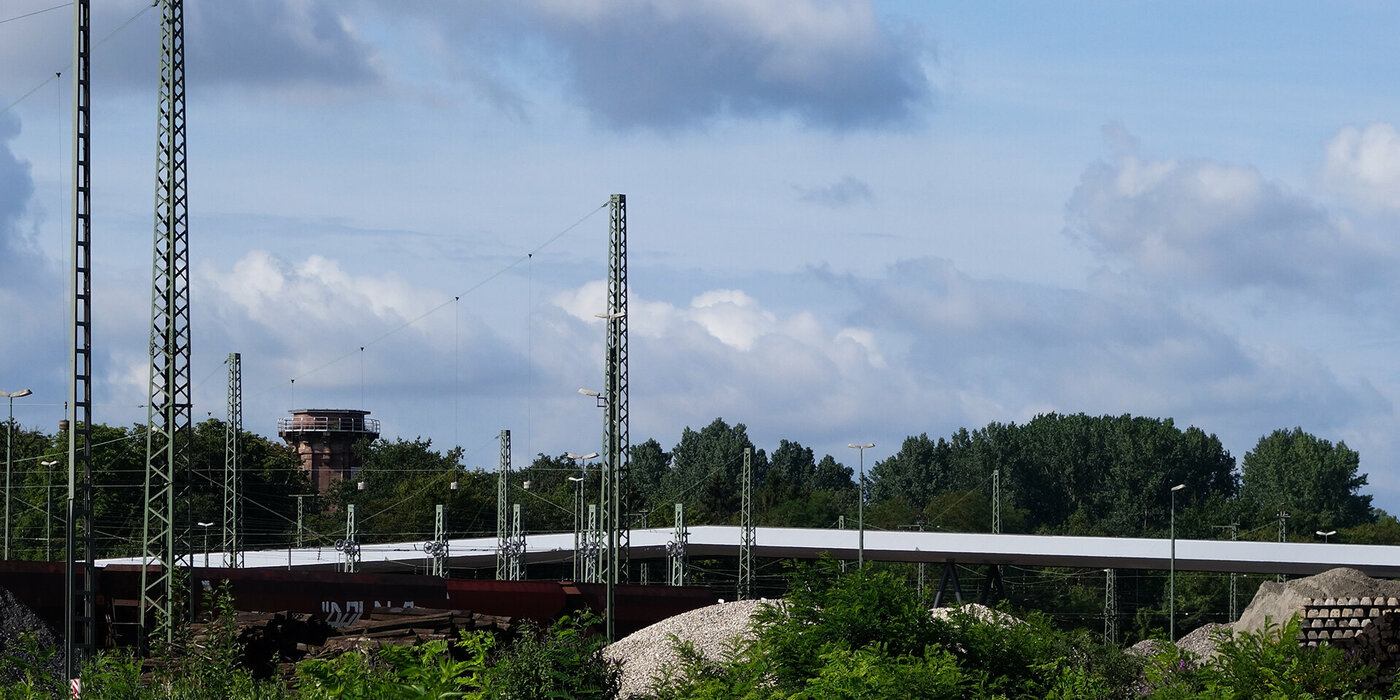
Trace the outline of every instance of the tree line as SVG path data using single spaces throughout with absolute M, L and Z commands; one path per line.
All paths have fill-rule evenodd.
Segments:
M 687 427 L 668 451 L 654 437 L 631 447 L 626 490 L 629 522 L 634 526 L 669 526 L 674 503 L 683 503 L 691 525 L 738 523 L 744 453 L 749 450 L 756 518 L 764 526 L 835 527 L 842 516 L 854 516 L 858 497 L 865 497 L 867 527 L 991 532 L 995 480 L 999 483 L 1002 532 L 1112 536 L 1159 536 L 1169 527 L 1173 485 L 1185 485 L 1175 498 L 1178 537 L 1218 538 L 1232 525 L 1241 539 L 1313 541 L 1317 530 L 1336 531 L 1335 542 L 1400 544 L 1400 522 L 1372 505 L 1357 451 L 1293 427 L 1263 435 L 1239 464 L 1215 436 L 1194 427 L 1179 429 L 1171 419 L 1048 413 L 1021 424 L 996 422 L 935 439 L 924 433 L 906 438 L 895 453 L 869 465 L 860 489 L 852 465 L 791 440 L 780 440 L 771 453 L 752 442 L 745 425 L 718 418 L 698 430 Z M 303 496 L 303 534 L 310 540 L 330 538 L 343 530 L 344 505 L 356 502 L 366 540 L 432 537 L 435 505 L 445 504 L 453 536 L 495 533 L 496 465 L 464 466 L 461 448 L 438 451 L 428 439 L 382 439 L 355 446 L 362 466 L 354 479 L 339 481 L 318 498 Z M 45 543 L 45 513 L 60 534 L 67 480 L 66 431 L 50 434 L 13 425 L 11 548 L 32 559 Z M 104 556 L 133 552 L 142 518 L 146 428 L 93 426 L 94 509 Z M 312 492 L 295 453 L 286 445 L 244 431 L 241 442 L 247 545 L 283 546 L 296 531 L 297 495 Z M 524 504 L 527 531 L 538 532 L 571 530 L 574 500 L 580 490 L 596 503 L 601 462 L 540 453 L 516 471 L 512 500 Z M 182 480 L 187 516 L 206 523 L 221 518 L 225 438 L 224 422 L 212 418 L 193 426 L 188 437 L 191 470 Z

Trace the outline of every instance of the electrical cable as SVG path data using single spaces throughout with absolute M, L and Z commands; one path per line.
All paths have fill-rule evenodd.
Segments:
M 0 110 L 0 115 L 4 114 L 27 99 L 50 82 L 58 79 L 57 74 L 68 71 L 72 66 L 71 61 L 56 72 L 55 76 L 46 79 L 14 101 Z M 152 4 L 144 8 L 106 35 L 92 46 L 94 50 L 104 44 L 117 33 L 124 29 L 156 5 Z M 43 12 L 68 6 L 73 3 L 67 4 L 39 11 Z M 19 19 L 19 16 L 11 19 Z
M 530 251 L 475 283 L 459 294 L 448 299 L 415 317 L 406 320 L 360 345 L 364 347 L 372 346 L 415 324 L 440 310 L 449 304 L 457 303 L 461 297 L 467 296 L 524 262 L 530 260 L 534 253 L 541 251 L 586 221 L 607 206 L 606 202 L 554 235 Z M 296 380 L 306 378 L 351 356 L 355 351 L 351 350 L 291 378 L 293 385 Z M 280 386 L 280 382 L 275 386 L 270 386 L 249 395 L 254 398 L 264 395 Z

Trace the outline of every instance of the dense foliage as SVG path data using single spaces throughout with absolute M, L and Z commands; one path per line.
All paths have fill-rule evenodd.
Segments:
M 829 564 L 799 570 L 786 599 L 759 609 L 751 642 L 736 642 L 722 659 L 704 658 L 691 647 L 679 645 L 682 660 L 653 681 L 649 697 L 654 700 L 829 700 L 852 698 L 950 699 L 954 698 L 1185 699 L 1400 698 L 1372 688 L 1375 672 L 1332 647 L 1302 648 L 1295 641 L 1297 623 L 1221 640 L 1218 657 L 1206 661 L 1171 647 L 1155 656 L 1136 656 L 1080 632 L 1063 632 L 1035 613 L 1023 620 L 1002 613 L 960 609 L 941 620 L 928 615 L 924 600 L 888 572 L 868 569 L 843 576 Z
M 301 661 L 290 678 L 257 679 L 242 663 L 244 650 L 238 639 L 232 600 L 224 587 L 209 593 L 205 608 L 213 612 L 203 639 L 196 643 L 189 627 L 177 630 L 172 643 L 159 645 L 146 665 L 125 651 L 105 651 L 83 669 L 82 697 L 100 700 L 155 700 L 169 698 L 200 700 L 301 698 L 399 700 L 458 698 L 465 700 L 609 700 L 618 694 L 617 668 L 601 658 L 605 640 L 591 633 L 598 620 L 591 616 L 561 618 L 547 629 L 525 624 L 504 644 L 487 631 L 463 632 L 458 639 L 429 641 L 410 647 L 386 646 L 373 651 L 347 652 L 333 658 Z M 0 688 L 0 699 L 66 697 L 66 683 L 43 664 L 56 650 L 0 656 L 0 663 L 17 670 L 21 680 Z
M 64 511 L 68 479 L 66 431 L 50 434 L 15 427 L 12 461 L 12 504 L 11 554 L 14 559 L 62 560 L 64 541 Z M 94 525 L 98 558 L 139 555 L 143 522 L 146 439 L 145 426 L 116 427 L 98 424 L 93 426 Z M 251 549 L 284 546 L 295 517 L 295 502 L 288 494 L 308 492 L 309 487 L 294 450 L 244 430 L 240 438 L 243 491 L 245 495 L 244 546 Z M 222 522 L 226 434 L 225 424 L 215 418 L 199 423 L 177 440 L 189 456 L 189 471 L 177 475 L 184 505 L 178 521 L 185 527 L 198 522 Z M 204 532 L 181 537 L 180 548 L 197 551 L 204 546 Z M 210 546 L 219 545 L 217 527 Z

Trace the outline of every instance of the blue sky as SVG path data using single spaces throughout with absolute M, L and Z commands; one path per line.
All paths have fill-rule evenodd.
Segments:
M 632 437 L 672 446 L 685 426 L 742 421 L 762 448 L 789 438 L 852 463 L 846 442 L 875 441 L 878 460 L 911 434 L 938 435 L 1050 411 L 1162 416 L 1218 434 L 1238 460 L 1271 430 L 1296 426 L 1359 450 L 1379 506 L 1400 511 L 1396 450 L 1396 264 L 1400 259 L 1400 95 L 1393 87 L 1399 9 L 1384 3 L 941 3 L 838 0 L 431 3 L 260 0 L 236 3 L 190 2 L 186 16 L 196 415 L 224 413 L 224 356 L 243 353 L 246 426 L 267 435 L 289 407 L 366 407 L 389 434 L 467 447 L 469 464 L 492 465 L 496 432 L 512 428 L 518 463 L 531 454 L 596 450 L 602 417 L 575 389 L 601 386 L 607 219 L 601 207 L 613 191 L 629 195 Z M 0 23 L 0 108 L 0 161 L 0 389 L 34 388 L 15 408 L 19 421 L 53 429 L 65 394 L 69 83 L 50 79 L 68 64 L 70 9 Z M 97 7 L 94 79 L 94 236 L 98 420 L 125 424 L 144 420 L 154 166 L 157 14 L 136 0 Z M 13 0 L 0 21 L 53 6 L 52 0 Z

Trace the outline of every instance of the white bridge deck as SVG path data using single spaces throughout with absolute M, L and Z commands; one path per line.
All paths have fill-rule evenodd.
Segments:
M 1027 566 L 1167 570 L 1171 556 L 1170 539 L 1050 536 L 866 530 L 865 558 L 870 561 L 955 563 L 967 565 L 1008 564 Z M 1400 578 L 1400 547 L 1327 543 L 1290 543 L 1176 539 L 1176 569 L 1186 571 L 1308 575 L 1338 567 L 1352 567 L 1374 577 Z M 856 560 L 858 530 L 756 528 L 756 558 L 815 559 L 827 554 L 838 560 Z M 421 570 L 426 560 L 422 542 L 361 545 L 359 572 Z M 246 552 L 245 567 L 288 567 L 336 569 L 343 556 L 332 547 Z M 693 557 L 738 556 L 741 529 L 736 526 L 696 526 L 688 529 L 688 556 Z M 496 538 L 449 539 L 448 566 L 465 568 L 490 568 L 495 566 Z M 525 564 L 571 561 L 574 542 L 573 532 L 526 536 Z M 633 529 L 629 555 L 632 560 L 665 559 L 673 528 Z M 105 559 L 98 564 L 140 564 L 140 559 Z M 223 554 L 210 552 L 209 563 L 218 567 Z M 204 554 L 195 554 L 195 566 L 202 565 Z

